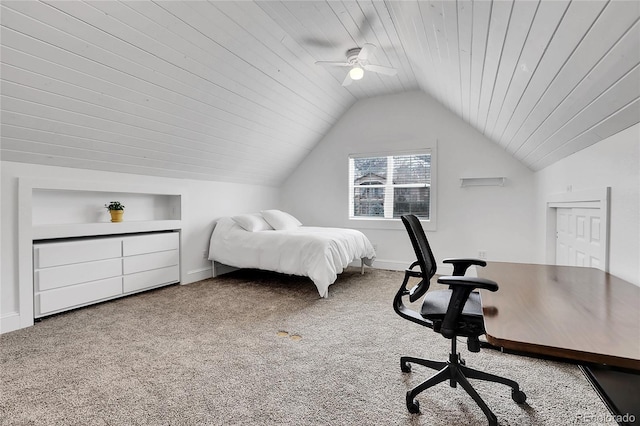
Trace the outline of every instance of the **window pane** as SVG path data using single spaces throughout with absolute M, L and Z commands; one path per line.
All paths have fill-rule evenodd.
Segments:
M 355 185 L 370 184 L 383 184 L 386 182 L 387 168 L 387 157 L 375 157 L 371 158 L 354 158 L 353 165 L 354 163 L 354 171 L 353 182 Z
M 424 220 L 431 221 L 430 208 L 432 203 L 430 190 L 432 183 L 431 175 L 432 157 L 433 152 L 429 150 L 422 150 L 414 154 L 402 154 L 374 157 L 363 157 L 349 156 L 349 208 L 350 212 L 349 217 L 354 218 L 396 219 L 405 214 L 413 214 Z
M 360 187 L 358 188 L 354 188 L 354 208 L 353 215 L 363 217 L 384 217 L 384 188 L 364 188 Z
M 393 174 L 394 172 L 393 181 L 394 184 L 422 183 L 430 184 L 431 154 L 423 154 L 421 155 L 412 155 L 394 156 L 393 159 Z
M 413 214 L 424 219 L 429 219 L 430 203 L 430 187 L 424 187 L 422 188 L 395 188 L 394 193 L 394 202 L 393 217 L 396 218 L 406 214 Z

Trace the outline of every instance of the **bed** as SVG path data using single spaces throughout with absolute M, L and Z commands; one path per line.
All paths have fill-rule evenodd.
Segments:
M 363 233 L 354 229 L 302 226 L 297 219 L 285 212 L 277 210 L 267 210 L 259 213 L 220 218 L 217 222 L 210 240 L 209 257 L 212 262 L 237 268 L 252 268 L 308 277 L 314 282 L 321 297 L 328 298 L 328 288 L 351 262 L 361 260 L 364 269 L 364 264 L 371 266 L 375 257 L 375 251 L 371 243 Z M 214 276 L 218 275 L 214 269 Z

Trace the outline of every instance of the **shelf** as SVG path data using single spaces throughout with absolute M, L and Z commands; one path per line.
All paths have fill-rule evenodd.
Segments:
M 178 230 L 182 228 L 181 220 L 152 220 L 150 221 L 127 221 L 115 223 L 110 222 L 96 223 L 63 224 L 45 225 L 33 226 L 33 240 L 78 237 L 108 235 L 133 233 L 172 230 Z
M 470 177 L 468 178 L 460 178 L 460 187 L 485 186 L 505 186 L 506 177 Z

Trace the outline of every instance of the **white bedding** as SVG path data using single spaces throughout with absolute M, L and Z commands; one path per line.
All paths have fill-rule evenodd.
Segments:
M 230 216 L 219 220 L 211 237 L 209 251 L 209 260 L 240 268 L 253 268 L 309 277 L 315 284 L 321 297 L 328 297 L 328 288 L 337 278 L 337 274 L 341 273 L 352 261 L 361 259 L 370 267 L 375 257 L 374 248 L 366 236 L 359 231 L 350 229 L 300 226 L 293 229 L 250 232 L 242 228 Z

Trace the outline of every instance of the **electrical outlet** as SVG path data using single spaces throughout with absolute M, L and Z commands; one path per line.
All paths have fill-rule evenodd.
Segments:
M 202 252 L 202 257 L 203 259 L 207 259 L 208 258 L 207 253 L 207 251 L 205 250 L 203 251 Z
M 372 244 L 373 247 L 376 252 L 378 249 L 378 245 L 376 244 Z
M 487 254 L 485 250 L 479 250 L 478 253 L 478 258 L 481 259 L 485 259 L 487 258 Z

